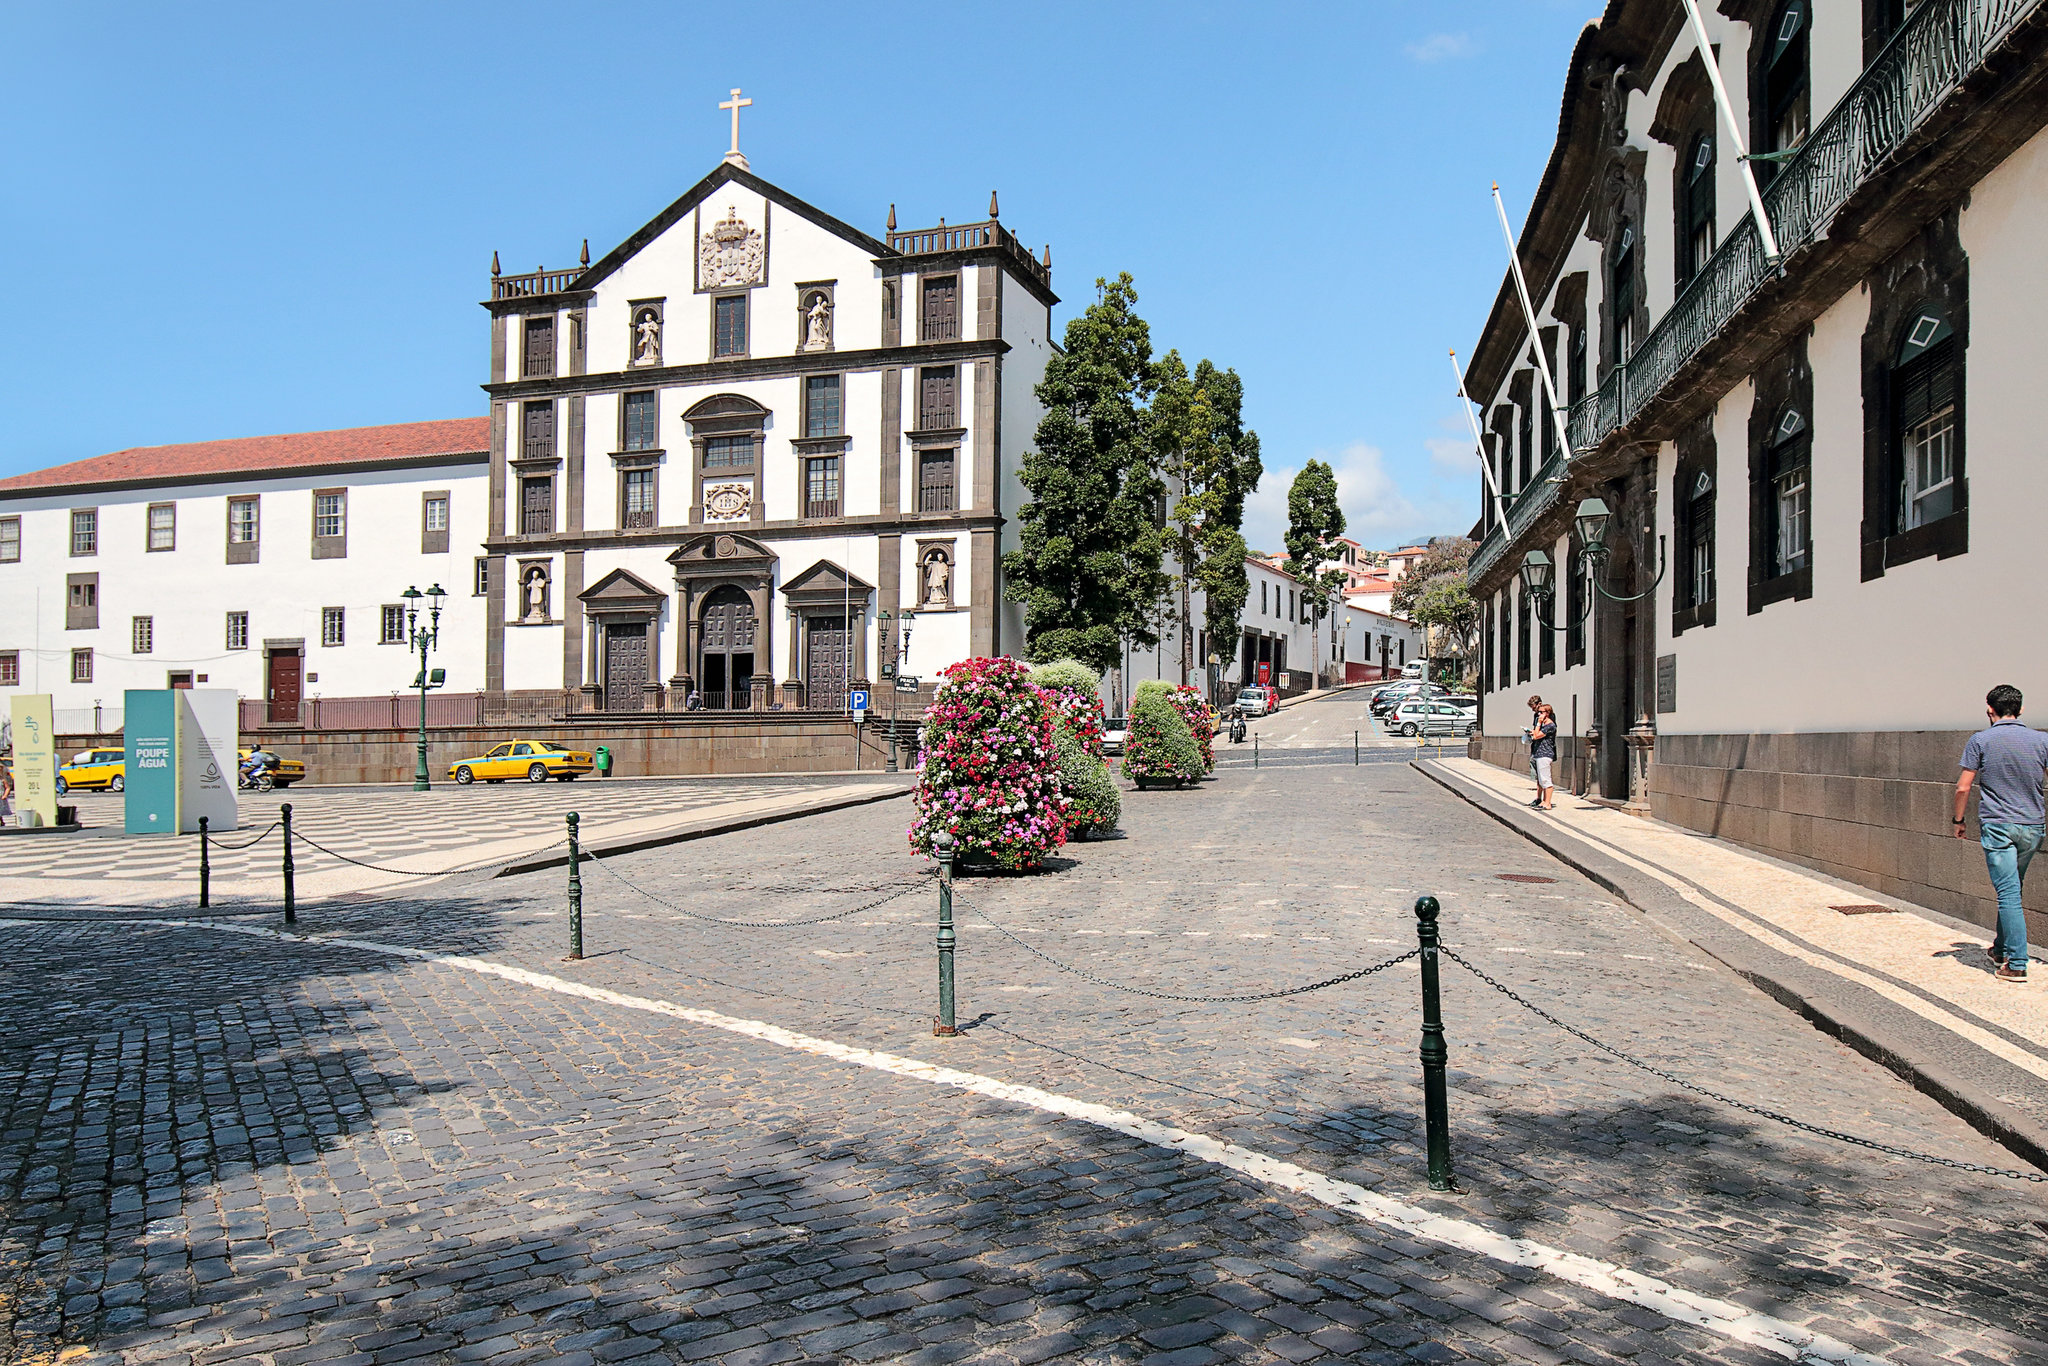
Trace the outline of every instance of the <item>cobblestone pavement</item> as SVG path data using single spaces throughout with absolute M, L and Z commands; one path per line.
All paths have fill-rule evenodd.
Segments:
M 1780 1356 L 1555 1274 L 1376 1222 L 1143 1138 L 722 1029 L 427 960 L 201 928 L 13 922 L 0 987 L 2 1357 L 155 1362 L 620 1361 L 1759 1362 Z M 1874 1154 L 1688 1097 L 1563 1035 L 1446 965 L 1459 1196 L 1431 1197 L 1422 1174 L 1413 964 L 1324 991 L 1256 1004 L 1208 1004 L 1133 996 L 1059 970 L 1024 944 L 1107 979 L 1185 995 L 1253 992 L 1352 971 L 1412 946 L 1414 894 L 1441 896 L 1448 942 L 1546 1008 L 1652 1062 L 1765 1106 L 1958 1161 L 2012 1166 L 2003 1151 L 1403 765 L 1228 772 L 1199 790 L 1126 794 L 1125 838 L 1072 847 L 1043 875 L 961 880 L 960 1039 L 931 1038 L 933 886 L 901 842 L 907 810 L 895 802 L 611 860 L 583 872 L 588 959 L 568 965 L 560 870 L 439 896 L 349 907 L 299 929 L 464 956 L 751 1020 L 1133 1112 L 1494 1231 L 1594 1259 L 1824 1333 L 1901 1365 L 2048 1359 L 2048 1312 L 2038 1286 L 2045 1202 L 2038 1187 Z

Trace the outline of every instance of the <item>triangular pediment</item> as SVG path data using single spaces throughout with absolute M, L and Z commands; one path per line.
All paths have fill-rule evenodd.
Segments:
M 758 567 L 764 564 L 772 564 L 777 558 L 774 552 L 752 538 L 732 531 L 708 531 L 691 537 L 667 557 L 669 562 L 681 568 L 702 568 L 706 566 Z
M 641 250 L 686 217 L 709 196 L 727 183 L 736 183 L 760 195 L 777 206 L 877 257 L 898 255 L 888 245 L 745 170 L 724 161 L 706 177 L 575 279 L 569 287 L 573 290 L 589 290 L 623 266 Z
M 658 607 L 666 600 L 663 592 L 625 569 L 615 569 L 578 595 L 580 601 L 592 608 L 617 607 Z
M 815 602 L 864 601 L 874 588 L 833 561 L 820 560 L 794 578 L 785 582 L 782 590 L 785 597 L 793 602 Z

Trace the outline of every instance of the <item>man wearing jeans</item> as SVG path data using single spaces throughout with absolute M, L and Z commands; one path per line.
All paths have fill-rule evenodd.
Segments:
M 1998 980 L 2023 983 L 2026 979 L 2027 938 L 2022 899 L 2023 875 L 2044 838 L 2044 779 L 2048 779 L 2048 735 L 2021 724 L 2022 694 L 2015 686 L 1999 685 L 1987 693 L 1986 706 L 1991 725 L 1970 738 L 1961 757 L 1952 824 L 1955 837 L 1964 838 L 1967 801 L 1973 786 L 1979 791 L 1980 841 L 1998 903 L 1998 922 L 1990 952 Z

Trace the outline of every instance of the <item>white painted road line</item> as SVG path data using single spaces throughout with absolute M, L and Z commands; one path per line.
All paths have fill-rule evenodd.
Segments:
M 302 936 L 258 926 L 167 920 L 118 922 L 238 934 L 290 944 L 346 948 L 398 957 L 491 976 L 547 992 L 679 1019 L 794 1050 L 934 1085 L 966 1091 L 1120 1133 L 1238 1173 L 1264 1185 L 1291 1191 L 1381 1227 L 1506 1264 L 1529 1267 L 1610 1298 L 1645 1307 L 1675 1322 L 1693 1325 L 1799 1363 L 1841 1363 L 1845 1366 L 1895 1366 L 1885 1358 L 1858 1352 L 1843 1342 L 1790 1321 L 1728 1301 L 1689 1292 L 1657 1278 L 1406 1203 L 1244 1147 L 1143 1118 L 1137 1114 L 930 1063 L 804 1035 L 775 1025 L 592 986 L 488 960 L 351 938 Z

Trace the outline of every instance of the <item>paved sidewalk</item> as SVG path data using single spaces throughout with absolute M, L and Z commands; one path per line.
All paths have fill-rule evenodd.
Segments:
M 1756 854 L 1716 838 L 1561 794 L 1552 813 L 1532 810 L 1529 778 L 1468 757 L 1418 762 L 1418 768 L 1707 951 L 1819 1025 L 1895 1071 L 2037 1166 L 2048 1166 L 2048 1002 L 2039 983 L 2015 985 L 1995 981 L 1987 954 L 1989 935 L 1971 924 Z

